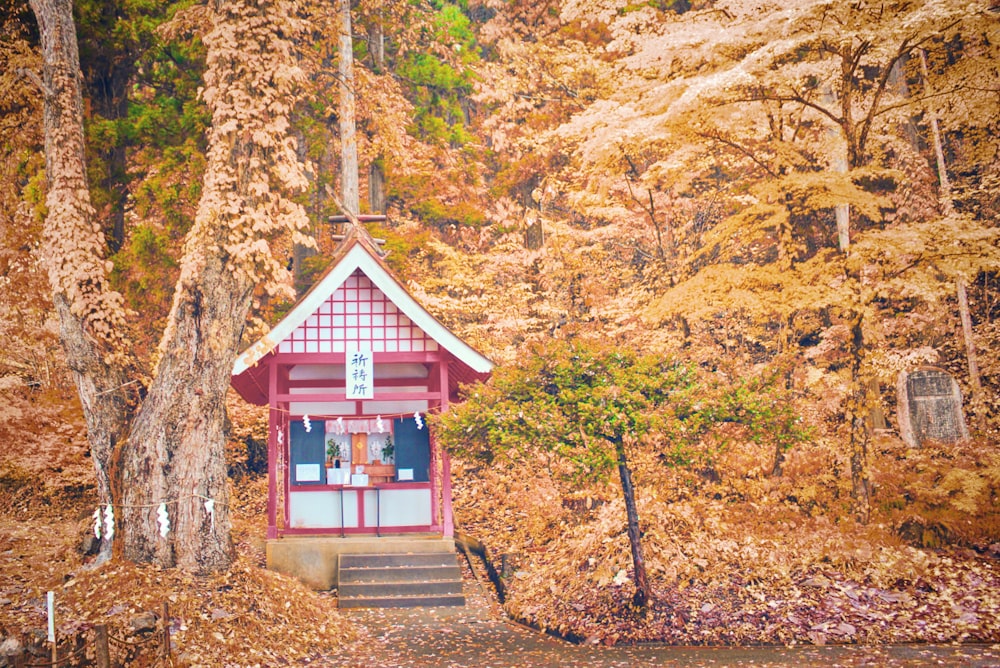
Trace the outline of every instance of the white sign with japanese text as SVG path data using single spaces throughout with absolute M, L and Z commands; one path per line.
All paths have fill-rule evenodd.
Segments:
M 346 399 L 374 399 L 374 365 L 371 350 L 363 350 L 358 347 L 349 345 L 346 352 Z

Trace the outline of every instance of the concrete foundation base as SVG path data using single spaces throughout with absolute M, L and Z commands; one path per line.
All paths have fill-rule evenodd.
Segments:
M 287 537 L 266 541 L 266 564 L 268 569 L 296 577 L 308 586 L 316 590 L 329 590 L 337 586 L 337 559 L 339 554 L 385 554 L 455 552 L 454 539 L 444 538 L 439 534 L 429 535 L 417 535 L 370 537 L 313 536 Z

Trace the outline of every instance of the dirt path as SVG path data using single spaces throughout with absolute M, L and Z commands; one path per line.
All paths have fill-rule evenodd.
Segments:
M 479 668 L 564 666 L 568 667 L 691 666 L 813 666 L 822 668 L 873 666 L 914 667 L 945 666 L 978 668 L 1000 667 L 1000 646 L 924 646 L 860 647 L 855 646 L 774 648 L 759 648 L 599 647 L 574 645 L 525 628 L 505 619 L 476 582 L 467 577 L 465 589 L 467 600 L 466 607 L 374 610 L 342 610 L 343 614 L 366 631 L 365 637 L 358 643 L 312 664 L 316 666 L 415 667 L 423 668 L 474 667 Z

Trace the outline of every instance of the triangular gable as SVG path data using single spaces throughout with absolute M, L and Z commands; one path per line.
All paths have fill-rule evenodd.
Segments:
M 312 316 L 316 315 L 324 303 L 358 270 L 368 278 L 402 314 L 440 346 L 477 374 L 489 374 L 493 367 L 493 363 L 462 341 L 421 306 L 395 278 L 378 258 L 357 238 L 344 243 L 351 244 L 336 262 L 293 308 L 270 332 L 239 355 L 234 365 L 232 376 L 238 376 L 253 366 L 287 339 Z

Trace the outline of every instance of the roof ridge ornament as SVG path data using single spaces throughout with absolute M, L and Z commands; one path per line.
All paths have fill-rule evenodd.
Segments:
M 382 248 L 386 240 L 374 238 L 362 224 L 366 222 L 384 222 L 388 217 L 384 214 L 371 214 L 357 215 L 347 209 L 332 190 L 327 185 L 327 193 L 334 203 L 343 213 L 339 215 L 333 215 L 328 218 L 329 222 L 338 226 L 340 231 L 332 235 L 333 240 L 340 242 L 342 245 L 351 238 L 356 238 L 368 244 L 380 257 L 384 257 L 388 254 Z

